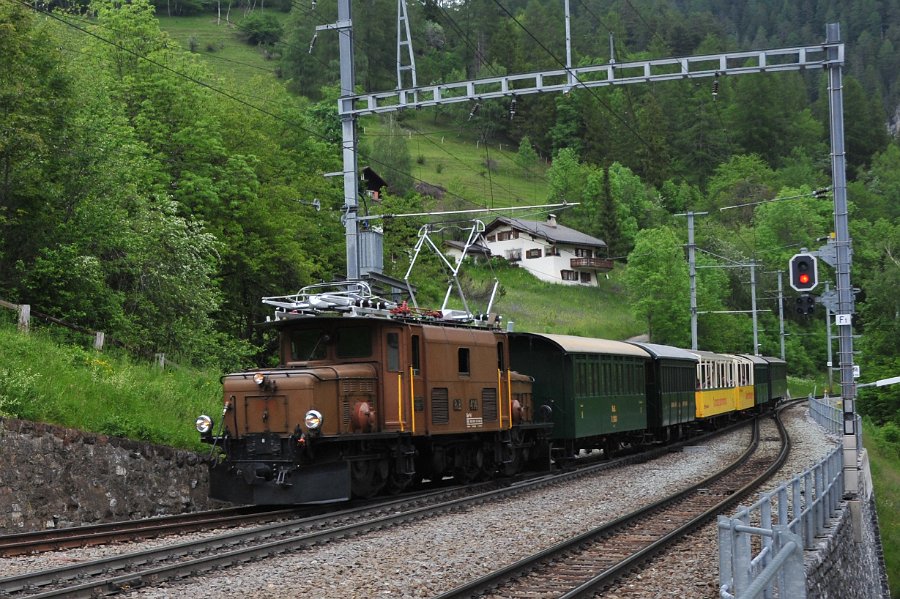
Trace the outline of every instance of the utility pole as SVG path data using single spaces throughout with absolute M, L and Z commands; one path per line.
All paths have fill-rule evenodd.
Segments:
M 784 313 L 783 309 L 784 305 L 783 287 L 782 278 L 783 271 L 777 271 L 778 281 L 778 298 L 779 320 L 780 352 L 780 356 L 782 360 L 785 360 L 785 343 L 784 320 Z
M 831 324 L 832 312 L 826 303 L 825 306 L 826 325 L 827 345 L 827 360 L 828 376 L 829 394 L 833 386 L 833 379 L 832 334 Z M 830 290 L 830 283 L 826 281 L 825 284 L 825 294 L 828 294 Z
M 844 421 L 843 436 L 844 466 L 844 496 L 852 501 L 858 495 L 858 443 L 855 406 L 856 388 L 854 377 L 852 323 L 852 316 L 855 312 L 853 290 L 850 279 L 851 251 L 851 241 L 849 232 L 842 90 L 843 45 L 840 40 L 840 26 L 836 23 L 826 25 L 827 60 L 825 64 L 828 76 L 828 90 L 830 114 L 830 134 L 832 158 L 836 262 L 836 289 L 838 297 L 838 309 L 835 316 L 840 338 L 839 361 L 841 376 L 841 392 Z
M 344 191 L 344 212 L 342 220 L 345 227 L 347 274 L 348 281 L 360 279 L 358 232 L 358 191 L 357 136 L 356 117 L 353 112 L 354 100 L 355 71 L 351 6 L 351 0 L 338 0 L 338 19 L 336 23 L 316 27 L 316 30 L 337 30 L 339 38 L 340 70 L 340 83 L 341 95 L 338 101 L 338 106 L 342 130 L 342 148 Z M 401 72 L 398 65 L 398 79 Z
M 750 265 L 751 281 L 751 305 L 752 313 L 753 335 L 753 353 L 756 357 L 760 355 L 759 349 L 758 336 L 757 306 L 756 303 L 756 282 L 755 269 L 756 265 L 755 261 L 751 261 Z
M 690 290 L 691 335 L 691 347 L 694 351 L 698 349 L 698 334 L 697 327 L 698 309 L 696 291 L 696 246 L 694 238 L 694 217 L 708 214 L 708 212 L 694 212 L 690 211 L 682 214 L 676 214 L 676 216 L 686 216 L 688 220 L 688 255 Z M 756 342 L 754 329 L 754 343 Z

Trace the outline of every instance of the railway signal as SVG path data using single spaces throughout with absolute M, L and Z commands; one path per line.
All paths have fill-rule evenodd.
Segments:
M 790 283 L 791 287 L 796 290 L 802 292 L 810 291 L 816 287 L 818 283 L 817 276 L 817 259 L 814 255 L 807 253 L 800 253 L 793 256 L 789 261 Z
M 816 301 L 814 297 L 811 294 L 805 293 L 796 298 L 796 310 L 798 314 L 808 315 L 813 313 Z

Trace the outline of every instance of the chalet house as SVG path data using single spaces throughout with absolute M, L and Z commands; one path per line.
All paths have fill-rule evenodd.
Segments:
M 491 250 L 483 245 L 476 243 L 469 247 L 466 253 L 466 257 L 471 259 L 476 263 L 488 261 L 492 255 Z M 442 245 L 444 254 L 451 258 L 451 262 L 458 260 L 465 248 L 465 243 L 453 240 L 445 240 Z
M 613 268 L 612 261 L 598 256 L 608 250 L 605 242 L 570 228 L 557 224 L 555 215 L 550 215 L 546 221 L 534 221 L 500 217 L 487 226 L 484 233 L 487 245 L 494 256 L 499 256 L 526 269 L 539 279 L 553 283 L 598 286 L 598 274 L 607 272 Z

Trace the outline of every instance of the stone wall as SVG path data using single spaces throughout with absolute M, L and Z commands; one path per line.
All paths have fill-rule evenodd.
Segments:
M 0 534 L 181 513 L 220 507 L 225 504 L 207 499 L 208 473 L 202 455 L 191 452 L 27 421 L 0 419 Z
M 883 557 L 883 553 L 867 455 L 862 453 L 858 501 L 856 507 L 845 501 L 838 516 L 832 519 L 826 532 L 828 536 L 821 539 L 815 551 L 806 553 L 807 599 L 869 599 L 890 597 Z

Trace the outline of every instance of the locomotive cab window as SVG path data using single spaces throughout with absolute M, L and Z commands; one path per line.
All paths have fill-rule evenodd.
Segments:
M 419 335 L 412 335 L 411 338 L 412 367 L 415 375 L 418 375 L 420 371 L 420 354 Z
M 325 359 L 327 351 L 327 346 L 330 339 L 324 329 L 315 328 L 296 331 L 291 334 L 291 357 L 293 361 L 308 361 Z
M 458 370 L 459 374 L 464 375 L 470 374 L 470 352 L 469 348 L 458 348 Z
M 371 356 L 372 352 L 371 345 L 371 329 L 358 327 L 344 327 L 336 329 L 336 335 L 337 339 L 336 344 L 337 356 L 340 358 L 362 358 Z
M 386 342 L 387 352 L 386 359 L 388 371 L 396 372 L 400 370 L 400 355 L 399 334 L 395 332 L 389 332 L 386 336 Z

